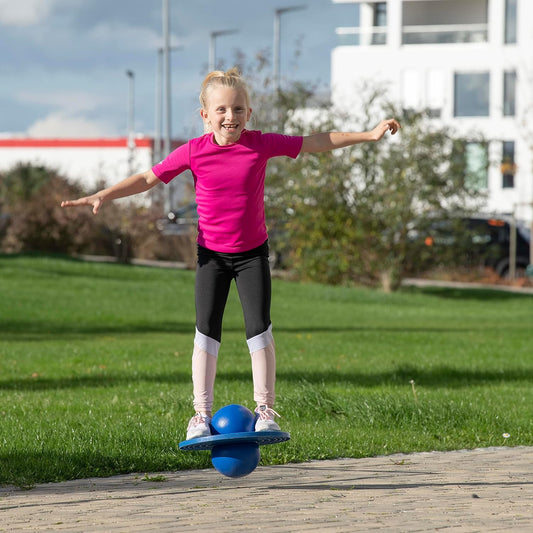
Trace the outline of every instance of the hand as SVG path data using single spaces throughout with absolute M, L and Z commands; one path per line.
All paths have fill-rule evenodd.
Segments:
M 61 207 L 74 207 L 83 206 L 87 205 L 92 207 L 93 214 L 97 214 L 100 208 L 103 203 L 103 201 L 101 197 L 97 195 L 93 195 L 86 197 L 80 198 L 76 200 L 69 200 L 61 202 Z
M 393 136 L 401 127 L 398 121 L 394 119 L 387 119 L 382 121 L 371 131 L 371 135 L 374 141 L 378 141 L 384 136 L 387 131 L 390 131 Z

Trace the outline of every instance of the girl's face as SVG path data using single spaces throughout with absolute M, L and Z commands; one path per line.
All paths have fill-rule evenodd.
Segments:
M 213 132 L 215 142 L 220 145 L 228 145 L 237 142 L 251 115 L 252 109 L 247 106 L 247 98 L 244 90 L 220 86 L 215 86 L 210 89 L 207 95 L 207 106 L 200 112 L 204 122 L 208 124 Z

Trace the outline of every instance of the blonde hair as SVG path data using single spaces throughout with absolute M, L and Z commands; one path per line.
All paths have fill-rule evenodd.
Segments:
M 248 88 L 246 83 L 239 72 L 238 68 L 234 67 L 227 71 L 212 71 L 204 79 L 199 97 L 200 103 L 203 109 L 207 109 L 208 91 L 212 88 L 218 86 L 242 90 L 245 95 L 247 107 L 250 108 L 250 98 Z

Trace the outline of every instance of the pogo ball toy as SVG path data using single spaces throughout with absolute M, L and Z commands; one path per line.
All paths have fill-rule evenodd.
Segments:
M 211 462 L 216 470 L 226 476 L 231 477 L 241 477 L 250 474 L 258 466 L 260 459 L 260 455 L 259 444 L 255 443 L 242 443 L 240 444 L 225 444 L 214 447 L 211 452 Z
M 212 418 L 211 425 L 217 434 L 225 434 L 247 432 L 254 431 L 256 416 L 254 413 L 242 405 L 230 404 L 218 410 Z
M 211 450 L 211 458 L 214 468 L 220 473 L 229 477 L 240 477 L 250 474 L 258 465 L 260 458 L 259 445 L 280 443 L 290 439 L 289 433 L 278 431 L 254 431 L 256 415 L 244 406 L 232 404 L 224 407 L 217 411 L 212 418 L 211 423 L 212 435 L 188 440 L 180 442 L 179 448 L 183 450 Z

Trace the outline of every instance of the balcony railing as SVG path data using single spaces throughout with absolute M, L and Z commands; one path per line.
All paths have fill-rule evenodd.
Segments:
M 467 43 L 488 42 L 488 23 L 478 24 L 423 25 L 411 25 L 402 27 L 402 44 L 409 45 Z M 387 44 L 387 26 L 374 26 L 372 27 L 340 27 L 336 29 L 340 46 L 358 46 L 381 45 Z
M 420 25 L 404 26 L 402 29 L 402 44 L 440 44 L 463 43 L 476 43 L 488 41 L 488 24 L 482 23 L 480 24 L 470 24 L 430 25 L 424 26 Z
M 387 43 L 387 26 L 376 26 L 367 28 L 355 27 L 341 27 L 336 29 L 336 32 L 339 37 L 339 45 L 344 46 L 352 46 L 383 45 Z

